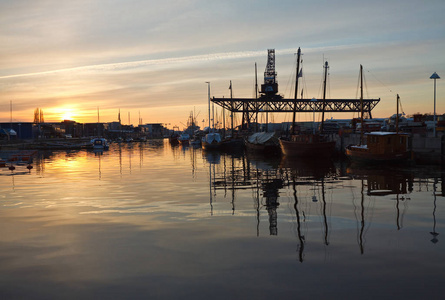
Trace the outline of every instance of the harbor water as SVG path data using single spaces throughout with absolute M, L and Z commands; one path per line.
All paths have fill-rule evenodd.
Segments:
M 445 289 L 445 173 L 437 166 L 354 166 L 345 161 L 293 160 L 280 157 L 267 157 L 243 153 L 205 152 L 200 148 L 171 146 L 166 139 L 143 143 L 111 144 L 109 151 L 99 152 L 88 150 L 39 152 L 29 170 L 26 164 L 16 165 L 15 171 L 0 167 L 0 299 L 284 299 L 289 298 L 340 299 L 442 299 Z

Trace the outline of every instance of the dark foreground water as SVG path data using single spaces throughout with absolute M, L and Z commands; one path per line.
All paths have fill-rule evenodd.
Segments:
M 252 157 L 241 154 L 203 153 L 201 149 L 171 147 L 165 140 L 142 144 L 114 145 L 103 154 L 85 151 L 44 153 L 34 160 L 34 167 L 29 173 L 26 165 L 17 167 L 13 173 L 7 168 L 0 168 L 0 299 L 297 299 L 443 299 L 445 290 L 445 218 L 444 173 L 433 167 L 393 168 L 367 168 L 350 166 L 344 163 L 293 161 L 277 158 Z

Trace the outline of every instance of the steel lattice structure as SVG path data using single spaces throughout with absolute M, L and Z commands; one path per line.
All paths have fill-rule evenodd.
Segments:
M 260 97 L 255 99 L 247 98 L 217 98 L 213 97 L 212 102 L 231 112 L 231 114 L 236 113 L 243 113 L 242 123 L 252 123 L 257 117 L 259 113 L 272 113 L 317 112 L 361 112 L 368 114 L 369 118 L 372 118 L 371 110 L 379 103 L 380 99 L 330 99 L 326 100 L 308 99 L 284 99 L 278 92 L 278 84 L 276 80 L 275 63 L 275 50 L 269 48 L 266 69 L 264 73 L 264 84 L 261 84 Z M 298 51 L 297 68 L 297 74 L 295 89 L 295 95 L 297 95 L 298 89 L 298 79 L 301 75 L 302 69 L 300 71 L 299 64 L 301 51 L 299 47 Z M 326 87 L 326 70 L 325 72 L 324 87 Z M 326 61 L 325 70 L 329 67 Z M 231 89 L 231 82 L 229 89 Z
M 264 96 L 257 99 L 245 98 L 217 98 L 213 97 L 210 101 L 233 113 L 239 113 L 248 114 L 249 118 L 248 119 L 252 121 L 255 114 L 261 112 L 280 113 L 278 112 L 291 113 L 294 111 L 294 102 L 296 107 L 296 112 L 322 112 L 324 107 L 324 112 L 361 112 L 361 99 L 331 99 L 325 100 L 323 106 L 323 100 L 303 99 L 293 100 L 295 99 L 285 99 L 279 96 L 265 97 Z M 380 99 L 363 99 L 363 112 L 369 114 L 369 117 L 372 118 L 371 111 L 379 103 Z

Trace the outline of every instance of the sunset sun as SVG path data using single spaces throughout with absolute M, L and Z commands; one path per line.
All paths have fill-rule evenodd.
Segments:
M 73 113 L 70 111 L 66 111 L 68 112 L 64 112 L 62 115 L 61 119 L 64 120 L 72 120 L 73 118 Z
M 79 114 L 77 109 L 71 106 L 70 107 L 66 106 L 62 106 L 64 107 L 56 107 L 46 110 L 45 115 L 48 119 L 61 121 L 66 120 L 73 120 L 78 117 L 79 117 Z

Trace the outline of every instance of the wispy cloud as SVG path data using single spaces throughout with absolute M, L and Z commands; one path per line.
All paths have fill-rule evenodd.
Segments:
M 266 50 L 259 50 L 255 51 L 246 51 L 234 52 L 218 53 L 181 57 L 177 57 L 158 59 L 123 62 L 100 64 L 52 70 L 37 72 L 0 76 L 0 79 L 4 79 L 25 77 L 50 75 L 59 73 L 72 72 L 108 71 L 113 70 L 122 70 L 142 67 L 147 66 L 158 65 L 160 66 L 165 65 L 190 63 L 223 60 L 228 60 L 259 57 L 265 57 Z M 356 45 L 341 45 L 339 46 L 333 46 L 305 49 L 306 52 L 312 52 L 329 51 L 353 48 L 358 46 Z M 278 54 L 291 54 L 296 52 L 296 49 L 279 49 L 275 51 Z
M 253 63 L 258 61 L 258 72 L 262 71 L 267 59 L 267 48 L 276 48 L 276 67 L 281 92 L 289 90 L 293 79 L 295 54 L 299 45 L 304 55 L 305 91 L 317 91 L 322 71 L 321 58 L 329 60 L 332 94 L 336 97 L 353 97 L 359 63 L 373 71 L 378 78 L 393 90 L 406 91 L 405 103 L 411 101 L 406 107 L 412 107 L 428 97 L 430 90 L 423 86 L 432 72 L 444 73 L 444 62 L 440 55 L 445 43 L 443 36 L 444 26 L 440 14 L 445 6 L 444 1 L 405 0 L 402 8 L 398 2 L 378 0 L 364 4 L 349 0 L 330 2 L 319 0 L 308 2 L 285 0 L 274 2 L 264 0 L 252 1 L 229 0 L 223 3 L 201 0 L 166 0 L 161 3 L 153 0 L 81 0 L 68 3 L 56 3 L 51 0 L 6 0 L 0 2 L 0 89 L 0 108 L 3 103 L 5 108 L 0 118 L 8 119 L 9 100 L 13 99 L 18 111 L 21 106 L 24 116 L 32 116 L 32 109 L 37 103 L 41 107 L 57 107 L 64 103 L 80 103 L 86 108 L 92 103 L 100 103 L 101 108 L 147 107 L 145 118 L 152 117 L 164 121 L 172 118 L 172 113 L 187 115 L 188 106 L 197 105 L 208 96 L 204 81 L 212 81 L 212 94 L 218 97 L 228 95 L 228 81 L 232 80 L 237 97 L 250 97 L 254 86 Z M 160 109 L 164 107 L 179 107 L 163 115 Z M 269 23 L 270 15 L 280 15 L 279 21 Z M 385 96 L 377 89 L 373 88 L 379 98 Z
M 144 60 L 128 62 L 122 62 L 105 64 L 101 64 L 54 70 L 30 73 L 1 76 L 0 79 L 4 79 L 21 77 L 38 76 L 67 72 L 101 71 L 117 70 L 121 70 L 153 65 L 159 65 L 178 64 L 194 62 L 206 61 L 225 60 L 250 57 L 264 56 L 264 51 L 246 51 L 242 52 L 236 52 L 220 53 L 182 57 L 148 60 Z

